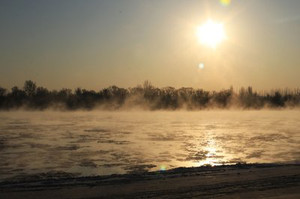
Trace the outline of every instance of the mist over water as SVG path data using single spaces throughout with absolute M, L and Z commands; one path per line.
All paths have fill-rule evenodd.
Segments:
M 128 111 L 112 112 L 96 111 L 82 112 L 78 111 L 72 112 L 54 112 L 50 111 L 38 112 L 0 112 L 0 180 L 16 176 L 52 172 L 65 172 L 81 176 L 116 174 L 169 169 L 177 167 L 185 167 L 207 165 L 232 164 L 237 162 L 256 163 L 281 163 L 300 162 L 300 111 L 294 110 L 287 110 L 233 111 L 205 111 L 193 112 L 179 111 L 167 112 Z
M 25 110 L 29 111 L 38 110 L 59 110 L 63 111 L 88 110 L 163 110 L 200 110 L 223 109 L 257 110 L 260 109 L 295 109 L 300 107 L 300 89 L 278 89 L 265 92 L 258 92 L 249 87 L 246 89 L 242 87 L 237 93 L 232 87 L 226 90 L 214 91 L 206 91 L 202 89 L 189 88 L 184 87 L 177 89 L 173 87 L 158 88 L 153 86 L 149 81 L 145 81 L 142 87 L 139 85 L 133 88 L 120 88 L 116 86 L 112 86 L 103 89 L 98 92 L 93 90 L 89 90 L 78 88 L 74 90 L 64 88 L 59 91 L 55 90 L 50 91 L 46 88 L 37 86 L 35 82 L 29 80 L 24 83 L 23 89 L 14 86 L 9 93 L 7 89 L 0 87 L 0 110 L 8 111 L 9 110 Z

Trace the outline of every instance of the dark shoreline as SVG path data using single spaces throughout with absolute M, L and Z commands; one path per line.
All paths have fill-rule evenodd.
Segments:
M 56 192 L 60 198 L 144 198 L 144 196 L 158 198 L 177 198 L 193 196 L 210 197 L 217 197 L 218 195 L 227 196 L 233 194 L 238 194 L 250 192 L 264 192 L 278 189 L 282 190 L 298 188 L 297 196 L 300 196 L 300 164 L 238 164 L 234 165 L 227 165 L 211 167 L 212 166 L 185 168 L 176 168 L 171 170 L 163 171 L 135 173 L 131 174 L 83 177 L 74 177 L 65 173 L 51 173 L 40 175 L 31 176 L 27 178 L 20 179 L 16 178 L 0 183 L 0 198 L 22 198 L 28 196 L 27 198 L 52 198 Z M 82 192 L 78 190 L 85 190 L 88 192 Z M 79 193 L 73 195 L 74 191 Z

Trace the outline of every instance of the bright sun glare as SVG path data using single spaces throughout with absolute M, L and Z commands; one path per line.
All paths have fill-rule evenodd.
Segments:
M 208 21 L 197 29 L 197 36 L 200 43 L 210 47 L 212 48 L 216 48 L 217 45 L 226 38 L 225 32 L 223 26 L 223 24 L 214 22 L 215 21 L 209 20 Z

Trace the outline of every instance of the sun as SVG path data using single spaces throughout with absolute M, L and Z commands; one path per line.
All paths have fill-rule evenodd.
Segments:
M 216 46 L 226 38 L 226 35 L 224 29 L 223 24 L 219 23 L 217 23 L 211 20 L 207 20 L 206 23 L 205 23 L 199 27 L 198 26 L 197 32 L 197 36 L 200 43 L 207 46 L 212 48 L 216 48 Z

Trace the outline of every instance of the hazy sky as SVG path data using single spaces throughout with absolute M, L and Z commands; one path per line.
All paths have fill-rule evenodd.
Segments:
M 288 87 L 293 88 L 300 87 L 300 0 L 232 0 L 230 5 L 224 6 L 217 0 L 103 0 L 99 1 L 85 0 L 0 0 L 0 86 L 10 88 L 14 85 L 22 86 L 24 81 L 30 79 L 36 81 L 38 85 L 44 86 L 51 89 L 59 89 L 63 87 L 73 88 L 78 87 L 97 90 L 112 85 L 123 87 L 131 87 L 141 83 L 145 80 L 149 80 L 156 86 L 193 87 L 218 90 L 223 88 L 247 86 L 251 85 L 257 89 L 283 88 Z M 227 40 L 218 45 L 216 49 L 211 49 L 200 44 L 197 39 L 196 34 L 197 27 L 209 19 L 223 23 L 227 36 Z M 199 63 L 204 63 L 204 69 L 198 69 Z

